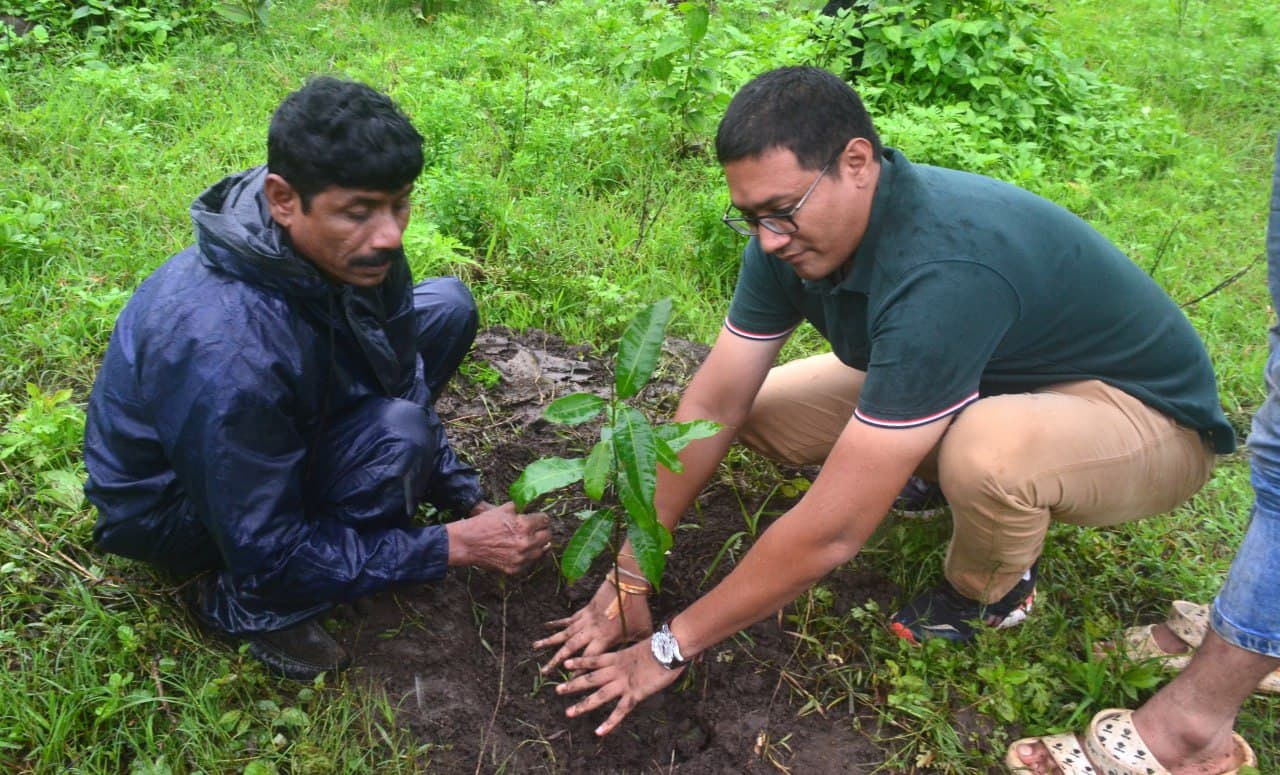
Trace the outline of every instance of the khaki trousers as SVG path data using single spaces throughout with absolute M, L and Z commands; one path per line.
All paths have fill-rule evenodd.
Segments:
M 940 485 L 952 510 L 953 532 L 945 562 L 945 576 L 964 596 L 988 603 L 1002 598 L 1041 554 L 1050 519 L 1083 526 L 1110 526 L 1170 511 L 1200 489 L 1212 473 L 1215 454 L 1199 434 L 1122 391 L 1095 380 L 1056 384 L 1030 392 L 981 398 L 961 411 L 916 474 Z M 852 417 L 865 375 L 826 353 L 772 368 L 738 436 L 740 442 L 773 460 L 796 465 L 820 464 Z

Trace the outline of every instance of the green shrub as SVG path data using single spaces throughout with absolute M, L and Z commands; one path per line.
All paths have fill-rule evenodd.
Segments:
M 1162 117 L 1134 106 L 1129 91 L 1104 81 L 1086 67 L 1066 56 L 1044 31 L 1045 9 L 1033 0 L 901 0 L 897 2 L 865 2 L 835 18 L 823 17 L 816 22 L 816 35 L 824 44 L 814 63 L 833 69 L 856 86 L 876 117 L 915 110 L 942 111 L 941 118 L 953 124 L 969 146 L 999 157 L 1006 148 L 1034 147 L 1041 155 L 1063 159 L 1072 177 L 1088 178 L 1098 174 L 1147 175 L 1168 165 L 1172 157 L 1171 130 Z M 931 162 L 946 164 L 957 160 L 929 158 Z
M 158 49 L 166 45 L 172 36 L 200 31 L 206 26 L 229 25 L 258 28 L 265 25 L 267 0 L 88 0 L 1 0 L 0 14 L 12 16 L 34 25 L 30 32 L 33 41 L 43 43 L 53 36 L 83 41 L 95 52 L 118 54 Z M 27 41 L 6 30 L 0 37 L 0 55 L 23 48 Z

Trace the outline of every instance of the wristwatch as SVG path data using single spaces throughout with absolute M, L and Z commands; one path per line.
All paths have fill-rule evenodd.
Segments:
M 650 644 L 652 653 L 658 663 L 668 670 L 675 670 L 681 668 L 687 664 L 680 651 L 679 645 L 668 624 L 664 623 L 651 637 Z

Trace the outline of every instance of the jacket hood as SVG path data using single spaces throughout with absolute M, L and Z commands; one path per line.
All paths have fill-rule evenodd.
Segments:
M 328 283 L 315 267 L 292 249 L 286 233 L 272 218 L 263 192 L 263 182 L 268 173 L 264 165 L 228 176 L 206 190 L 192 203 L 191 212 L 197 242 L 206 265 L 251 284 L 282 291 L 290 295 L 315 296 L 326 294 Z

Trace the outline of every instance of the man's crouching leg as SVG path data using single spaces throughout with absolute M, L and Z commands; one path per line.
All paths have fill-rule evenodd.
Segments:
M 747 420 L 739 430 L 738 439 L 743 445 L 771 460 L 791 466 L 817 465 L 823 463 L 846 425 L 851 421 L 866 374 L 840 362 L 835 355 L 828 353 L 789 362 L 771 369 L 753 404 Z M 912 477 L 895 502 L 894 510 L 920 518 L 940 513 L 946 504 L 942 492 L 935 481 Z M 921 471 L 933 469 L 931 454 Z
M 1172 510 L 1201 488 L 1213 470 L 1214 454 L 1198 432 L 1185 427 L 1124 392 L 1095 380 L 1051 386 L 1033 393 L 996 396 L 980 400 L 960 413 L 944 437 L 938 453 L 939 477 L 953 511 L 953 533 L 945 561 L 945 580 L 940 586 L 921 595 L 893 617 L 895 633 L 914 641 L 933 636 L 966 642 L 976 635 L 975 623 L 999 627 L 1015 626 L 1025 618 L 1034 599 L 1037 565 L 1051 519 L 1084 526 L 1111 526 Z
M 460 280 L 450 277 L 424 279 L 414 287 L 413 298 L 417 349 L 422 357 L 426 382 L 434 402 L 458 368 L 473 344 L 478 328 L 478 313 L 476 304 L 470 291 Z
M 305 488 L 308 497 L 307 510 L 313 519 L 333 521 L 361 531 L 407 527 L 437 458 L 443 432 L 435 415 L 414 402 L 399 399 L 371 398 L 334 420 L 314 447 Z M 292 570 L 288 583 L 294 594 L 277 592 L 267 601 L 241 590 L 228 573 L 217 571 L 197 578 L 184 588 L 184 598 L 201 629 L 227 641 L 248 643 L 248 651 L 274 674 L 299 681 L 311 681 L 322 672 L 343 670 L 351 664 L 351 656 L 323 627 L 319 618 L 339 602 L 354 602 L 350 599 L 316 601 L 312 591 L 333 586 L 330 579 L 323 577 L 328 567 L 341 567 L 345 558 L 334 555 L 330 560 L 312 563 L 313 568 Z

